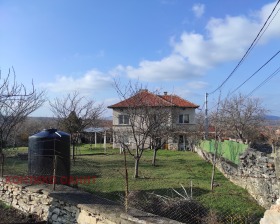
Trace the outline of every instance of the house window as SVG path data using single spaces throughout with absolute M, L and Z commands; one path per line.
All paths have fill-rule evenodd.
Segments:
M 179 123 L 182 124 L 189 123 L 189 114 L 180 114 L 179 117 Z
M 119 115 L 118 119 L 119 117 L 119 124 L 128 125 L 129 123 L 129 116 L 127 115 Z

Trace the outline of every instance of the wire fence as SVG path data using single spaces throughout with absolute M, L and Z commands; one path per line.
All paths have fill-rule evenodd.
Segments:
M 5 155 L 4 160 L 3 175 L 7 177 L 25 177 L 23 180 L 30 184 L 37 184 L 41 181 L 53 184 L 53 191 L 55 187 L 53 176 L 56 176 L 56 184 L 63 183 L 92 193 L 101 197 L 109 199 L 124 205 L 127 208 L 135 208 L 150 213 L 176 220 L 183 223 L 200 224 L 239 223 L 253 224 L 258 223 L 263 214 L 264 210 L 250 197 L 246 191 L 235 186 L 227 180 L 219 173 L 216 174 L 216 186 L 214 191 L 210 191 L 210 185 L 211 165 L 204 161 L 198 158 L 197 154 L 190 152 L 182 152 L 163 150 L 158 153 L 157 166 L 152 166 L 151 163 L 153 153 L 151 150 L 144 153 L 140 161 L 139 170 L 139 178 L 134 178 L 134 158 L 128 156 L 127 161 L 127 167 L 124 166 L 124 158 L 118 149 L 113 149 L 108 145 L 105 152 L 103 147 L 97 148 L 92 148 L 88 145 L 76 147 L 74 159 L 70 158 L 65 158 L 55 153 L 51 155 L 29 155 L 29 161 L 27 151 L 22 149 L 12 149 L 3 151 Z M 34 173 L 30 172 L 30 163 L 33 159 L 44 162 L 40 166 L 33 168 Z M 69 159 L 70 163 L 70 173 L 64 170 L 65 161 Z M 126 168 L 128 173 L 126 178 Z M 128 194 L 125 193 L 128 188 Z

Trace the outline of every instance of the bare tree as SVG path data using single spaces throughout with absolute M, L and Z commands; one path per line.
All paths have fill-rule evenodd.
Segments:
M 259 128 L 263 125 L 264 121 L 266 110 L 261 104 L 260 100 L 256 98 L 248 98 L 242 94 L 238 94 L 230 98 L 226 98 L 225 100 L 221 102 L 221 108 L 218 113 L 219 117 L 220 125 L 223 126 L 226 131 L 230 134 L 240 139 L 244 144 L 248 140 L 252 140 L 256 134 L 259 134 Z
M 165 105 L 160 106 L 160 103 L 155 110 L 155 108 L 150 108 L 150 110 L 147 116 L 149 126 L 151 126 L 149 133 L 148 131 L 148 136 L 150 139 L 150 145 L 149 147 L 153 150 L 153 154 L 152 165 L 156 167 L 156 158 L 158 150 L 163 148 L 166 143 L 167 145 L 169 137 L 173 137 L 176 128 L 173 126 L 171 121 L 172 119 L 172 114 L 170 108 L 167 108 L 163 106 Z
M 210 114 L 210 123 L 213 128 L 214 126 L 214 153 L 212 159 L 212 167 L 211 180 L 210 187 L 213 192 L 214 186 L 215 177 L 216 171 L 216 164 L 222 155 L 222 152 L 219 152 L 218 147 L 219 149 L 219 144 L 221 141 L 221 136 L 223 132 L 223 126 L 221 126 L 220 121 L 219 113 L 219 109 L 216 109 L 218 110 Z
M 115 88 L 124 105 L 123 109 L 119 112 L 123 114 L 119 118 L 123 119 L 123 123 L 127 124 L 114 129 L 114 135 L 115 141 L 121 145 L 122 149 L 129 153 L 135 159 L 135 168 L 134 177 L 139 178 L 139 162 L 144 150 L 153 148 L 154 152 L 153 164 L 155 165 L 156 155 L 157 151 L 164 145 L 168 138 L 168 133 L 173 128 L 167 124 L 172 123 L 170 109 L 165 106 L 170 106 L 168 102 L 158 97 L 156 93 L 150 93 L 138 83 L 134 84 L 130 83 L 123 88 L 115 81 Z
M 72 141 L 73 151 L 73 158 L 74 160 L 75 145 L 77 141 L 77 135 L 85 128 L 89 126 L 96 126 L 99 119 L 104 111 L 104 107 L 103 104 L 95 105 L 95 101 L 85 98 L 87 97 L 82 96 L 76 91 L 68 94 L 61 98 L 55 98 L 53 103 L 50 101 L 51 110 L 56 118 L 58 119 L 58 124 L 60 128 L 65 131 L 70 133 Z
M 13 135 L 14 135 L 14 147 L 21 146 L 27 146 L 28 144 L 28 142 L 29 136 L 34 134 L 42 130 L 42 129 L 55 127 L 56 123 L 55 119 L 48 117 L 27 117 L 27 119 L 22 123 L 17 125 L 16 130 Z
M 222 137 L 224 136 L 229 137 L 234 137 L 240 139 L 244 143 L 248 141 L 254 140 L 260 133 L 260 129 L 263 125 L 266 111 L 262 106 L 260 100 L 255 98 L 248 98 L 242 94 L 238 94 L 226 99 L 222 101 L 219 100 L 217 110 L 210 115 L 210 125 L 215 128 L 214 141 L 214 152 L 212 162 L 213 163 L 211 181 L 211 190 L 213 190 L 215 173 L 215 168 L 217 160 L 222 156 L 222 151 L 219 152 L 219 148 L 218 147 Z
M 196 129 L 195 127 L 196 133 L 196 137 L 200 138 L 198 139 L 203 139 L 205 135 L 205 115 L 203 111 L 201 110 L 197 113 L 196 114 Z
M 27 117 L 30 114 L 39 108 L 45 101 L 45 92 L 35 90 L 34 85 L 31 91 L 28 91 L 24 85 L 16 83 L 16 77 L 13 69 L 13 75 L 9 70 L 9 74 L 3 79 L 0 85 L 0 153 L 2 153 L 3 148 L 5 148 L 11 139 L 11 133 L 16 130 L 17 125 L 21 124 Z M 0 78 L 2 78 L 1 73 L 0 74 Z
M 261 142 L 265 142 L 269 144 L 271 146 L 272 152 L 274 155 L 278 149 L 280 145 L 280 131 L 279 133 L 280 127 L 276 125 L 265 124 L 267 125 L 263 126 L 262 131 L 260 134 L 260 138 Z

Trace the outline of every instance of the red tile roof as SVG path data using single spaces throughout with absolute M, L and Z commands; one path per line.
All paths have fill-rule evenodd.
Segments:
M 193 108 L 197 108 L 200 106 L 198 105 L 197 105 L 176 95 L 159 95 L 159 96 L 167 101 L 172 103 L 175 106 L 180 107 Z
M 146 90 L 142 90 L 138 92 L 138 93 L 131 97 L 127 99 L 115 104 L 108 107 L 109 108 L 116 108 L 137 107 L 146 106 L 157 107 L 164 106 L 169 107 L 176 106 L 174 107 L 194 108 L 198 108 L 199 106 L 188 101 L 183 99 L 180 97 L 176 95 L 157 95 L 150 92 Z

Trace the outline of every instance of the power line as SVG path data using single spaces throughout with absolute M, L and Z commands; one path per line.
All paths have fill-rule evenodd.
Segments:
M 255 92 L 255 91 L 261 87 L 270 80 L 276 75 L 280 72 L 280 67 L 277 68 L 279 69 L 277 69 L 269 76 L 261 83 L 246 96 L 249 97 Z
M 265 28 L 265 30 L 264 29 L 266 25 L 271 17 L 280 1 L 280 0 L 278 0 L 272 11 L 265 22 L 257 35 L 241 59 L 230 74 L 228 76 L 215 90 L 209 93 L 209 94 L 213 94 L 214 93 L 222 87 L 229 79 L 239 67 L 243 62 L 253 48 L 256 44 L 259 39 L 260 36 L 262 36 L 262 33 L 263 29 L 264 31 L 263 34 L 266 30 Z M 270 24 L 269 22 L 269 24 L 268 27 Z
M 204 101 L 203 105 L 202 105 L 200 110 L 203 110 L 206 103 Z
M 235 92 L 240 88 L 248 81 L 254 76 L 263 68 L 272 60 L 280 53 L 280 50 L 275 54 L 265 63 L 256 71 L 248 78 L 241 84 L 230 93 L 231 96 L 234 92 Z
M 255 88 L 246 96 L 247 98 L 251 96 L 254 92 L 260 88 L 269 81 L 280 72 L 280 67 L 279 67 L 270 75 L 262 82 Z M 209 111 L 211 110 L 218 105 L 219 105 L 220 102 L 218 100 L 217 104 L 216 102 L 215 105 L 210 108 Z M 226 98 L 230 95 L 234 93 L 237 89 L 234 90 L 234 91 L 229 94 Z M 219 99 L 220 101 L 220 98 Z
M 246 96 L 247 98 L 251 96 L 254 92 L 260 88 L 269 81 L 280 72 L 280 67 L 278 67 L 275 71 L 262 82 L 255 88 Z M 215 106 L 213 106 L 209 109 L 208 110 L 210 111 L 218 105 L 219 105 L 220 101 L 220 97 L 218 101 L 218 102 L 213 105 Z M 229 94 L 225 99 L 229 96 L 234 93 L 235 90 Z

